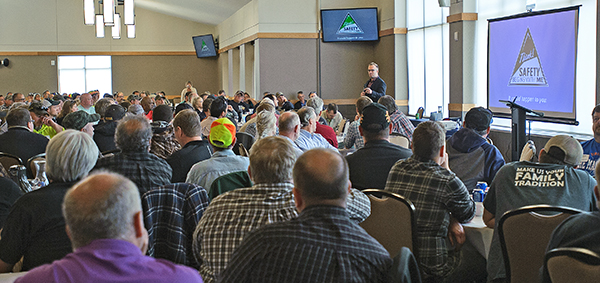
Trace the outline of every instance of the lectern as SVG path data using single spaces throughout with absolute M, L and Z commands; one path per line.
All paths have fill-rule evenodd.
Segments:
M 534 111 L 519 104 L 515 103 L 516 97 L 513 101 L 503 100 L 498 100 L 503 103 L 504 103 L 511 108 L 512 141 L 512 145 L 511 156 L 512 161 L 518 161 L 520 156 L 520 152 L 526 143 L 526 115 L 530 113 L 536 116 L 543 117 L 545 113 Z

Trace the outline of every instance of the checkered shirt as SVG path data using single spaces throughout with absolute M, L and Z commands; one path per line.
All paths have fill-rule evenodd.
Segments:
M 296 219 L 264 226 L 248 234 L 233 255 L 229 266 L 222 274 L 221 282 L 386 282 L 386 274 L 391 265 L 392 261 L 385 248 L 356 224 L 350 220 L 346 211 L 342 207 L 321 205 L 306 207 Z
M 360 121 L 352 121 L 354 122 L 350 123 L 348 131 L 344 139 L 344 147 L 346 148 L 350 148 L 354 145 L 356 150 L 357 150 L 363 147 L 364 147 L 364 140 L 359 131 Z
M 142 203 L 144 214 L 145 225 L 148 231 L 149 238 L 148 255 L 157 258 L 167 259 L 175 263 L 187 265 L 196 269 L 200 268 L 193 255 L 192 246 L 192 239 L 193 233 L 203 214 L 209 203 L 208 195 L 205 189 L 197 185 L 184 183 L 175 183 L 150 190 L 142 196 Z
M 415 213 L 417 238 L 416 248 L 418 255 L 419 266 L 422 272 L 432 276 L 442 277 L 452 271 L 459 263 L 458 252 L 455 257 L 448 254 L 448 248 L 446 244 L 450 214 L 460 222 L 464 224 L 473 218 L 475 211 L 475 204 L 464 185 L 456 175 L 430 160 L 421 160 L 414 155 L 408 159 L 397 162 L 392 168 L 388 176 L 385 190 L 397 193 L 412 201 L 416 209 Z
M 148 190 L 171 183 L 172 170 L 169 164 L 164 160 L 151 153 L 145 152 L 122 152 L 111 156 L 100 158 L 97 163 L 94 169 L 105 169 L 122 175 L 128 178 L 135 183 L 140 192 L 140 196 Z
M 403 112 L 402 112 L 398 110 L 397 111 L 390 115 L 390 118 L 392 126 L 392 133 L 398 133 L 404 135 L 410 139 L 412 142 L 412 136 L 415 129 L 414 125 L 412 123 L 406 116 Z
M 293 183 L 275 183 L 273 184 L 257 184 L 250 188 L 237 189 L 218 196 L 211 203 L 204 214 L 194 233 L 193 248 L 196 258 L 200 264 L 200 273 L 206 282 L 214 282 L 215 278 L 224 270 L 233 252 L 239 245 L 247 233 L 267 224 L 285 221 L 294 218 L 298 215 L 292 193 Z M 348 198 L 347 210 L 353 221 L 361 222 L 370 215 L 370 201 L 367 196 L 354 189 Z

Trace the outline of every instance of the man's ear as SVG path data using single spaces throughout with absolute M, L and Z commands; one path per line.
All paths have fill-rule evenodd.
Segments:
M 296 187 L 295 186 L 292 190 L 293 195 L 295 200 L 295 205 L 299 213 L 300 212 L 304 209 L 305 204 L 303 200 L 301 195 Z
M 68 225 L 65 225 L 65 230 L 67 235 L 70 240 L 72 239 L 71 233 Z
M 359 125 L 359 132 L 361 136 L 365 136 L 363 134 L 363 130 L 362 126 Z
M 392 134 L 392 130 L 393 126 L 390 122 L 389 129 L 389 134 L 391 135 Z
M 445 154 L 445 150 L 446 148 L 445 144 L 440 148 L 439 157 L 443 158 Z
M 252 167 L 248 166 L 247 172 L 251 180 L 252 180 L 252 175 L 251 168 Z
M 145 227 L 143 222 L 143 218 L 142 213 L 143 212 L 139 211 L 134 214 L 133 225 L 134 225 L 135 237 L 138 238 L 142 237 L 144 233 Z
M 596 197 L 597 201 L 600 201 L 600 194 L 597 184 L 594 188 L 594 193 Z

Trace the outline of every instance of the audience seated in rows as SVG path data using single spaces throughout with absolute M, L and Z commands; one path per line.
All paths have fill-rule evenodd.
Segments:
M 0 152 L 11 154 L 18 156 L 22 161 L 26 163 L 28 159 L 38 154 L 45 152 L 48 142 L 48 138 L 40 134 L 32 132 L 34 125 L 31 118 L 30 113 L 27 109 L 17 108 L 9 111 L 5 119 L 8 126 L 8 131 L 0 135 Z M 29 164 L 25 164 L 27 171 L 28 178 L 34 178 L 29 167 Z
M 294 188 L 292 190 L 295 205 L 299 213 L 297 218 L 262 226 L 248 234 L 233 254 L 223 274 L 222 282 L 240 282 L 244 281 L 267 282 L 384 282 L 392 261 L 384 247 L 350 219 L 345 210 L 347 197 L 350 192 L 351 184 L 348 179 L 348 167 L 343 157 L 336 152 L 328 149 L 313 149 L 300 156 L 293 167 Z
M 578 166 L 578 168 L 587 172 L 592 175 L 596 174 L 594 172 L 597 164 L 600 159 L 600 104 L 598 104 L 593 108 L 592 115 L 592 124 L 593 138 L 588 140 L 581 143 L 583 150 L 583 156 L 581 162 Z
M 485 275 L 477 274 L 485 271 L 482 263 L 479 271 L 478 269 L 468 271 L 469 264 L 477 264 L 478 260 L 472 260 L 471 256 L 481 256 L 474 250 L 458 250 L 465 240 L 464 231 L 459 223 L 468 223 L 475 215 L 475 204 L 461 180 L 448 169 L 447 155 L 445 151 L 445 131 L 437 122 L 427 121 L 419 124 L 414 132 L 412 147 L 413 155 L 407 159 L 399 161 L 392 167 L 384 190 L 399 194 L 410 200 L 415 205 L 416 227 L 417 240 L 415 248 L 418 254 L 419 267 L 426 282 L 464 282 L 468 279 L 475 281 L 485 279 Z M 447 240 L 454 244 L 453 248 L 448 247 Z
M 173 113 L 170 106 L 165 105 L 161 105 L 154 108 L 153 113 L 152 122 L 151 124 L 153 133 L 150 152 L 163 159 L 169 157 L 174 152 L 182 148 L 178 141 L 174 137 L 173 127 L 170 123 L 173 117 Z
M 118 105 L 109 105 L 104 112 L 104 116 L 103 121 L 94 126 L 94 140 L 99 148 L 100 152 L 112 151 L 117 149 L 114 139 L 118 121 L 120 121 L 125 115 L 125 110 L 122 106 Z
M 202 133 L 202 137 L 205 138 L 209 136 L 211 130 L 212 124 L 215 120 L 225 117 L 227 112 L 227 101 L 224 97 L 219 97 L 212 101 L 210 108 L 210 116 L 205 119 L 201 122 Z
M 242 114 L 246 112 L 247 105 L 243 102 L 244 95 L 243 91 L 239 90 L 235 93 L 235 94 L 232 100 L 228 100 L 228 105 L 230 105 L 231 106 L 233 111 L 234 111 L 238 114 L 237 116 L 238 118 L 236 122 L 242 122 Z
M 305 106 L 306 106 L 306 102 L 305 97 L 302 90 L 297 92 L 297 97 L 298 101 L 294 104 L 294 110 L 298 110 Z
M 270 136 L 277 135 L 277 117 L 273 113 L 269 111 L 263 110 L 256 116 L 257 120 L 256 121 L 256 126 L 257 132 L 255 136 L 256 140 Z
M 192 102 L 195 97 L 200 97 L 195 93 L 190 91 L 185 93 L 184 98 L 176 107 L 175 110 L 175 114 L 176 114 L 183 110 L 188 109 L 193 109 Z
M 332 127 L 328 126 L 325 119 L 320 115 L 323 111 L 323 100 L 316 96 L 311 98 L 307 101 L 307 107 L 311 107 L 314 111 L 316 116 L 315 121 L 318 121 L 315 125 L 314 133 L 320 134 L 327 142 L 337 149 L 338 145 L 336 134 Z
M 329 105 L 328 103 L 326 110 L 322 112 L 320 116 L 325 119 L 326 125 L 330 126 L 334 131 L 335 132 L 339 134 L 340 124 L 343 119 L 343 118 L 342 114 L 338 111 L 338 106 L 334 103 L 330 103 Z
M 350 123 L 348 130 L 344 137 L 344 148 L 349 149 L 353 147 L 358 150 L 364 146 L 364 140 L 359 130 L 360 120 L 361 119 L 364 107 L 372 103 L 371 99 L 367 96 L 362 96 L 357 99 L 356 106 L 356 110 L 357 114 L 354 121 Z
M 40 134 L 49 138 L 53 137 L 64 129 L 59 125 L 51 118 L 46 109 L 42 104 L 38 102 L 33 102 L 29 107 L 30 115 L 34 125 L 33 132 Z
M 247 157 L 237 155 L 233 152 L 232 148 L 236 140 L 236 126 L 227 118 L 221 118 L 212 122 L 208 139 L 213 149 L 214 154 L 208 159 L 199 162 L 192 166 L 186 178 L 186 182 L 200 185 L 205 188 L 209 188 L 215 179 L 226 174 L 234 172 L 248 170 L 249 161 Z M 218 98 L 213 104 L 219 100 Z
M 0 244 L 0 272 L 9 272 L 18 261 L 23 257 L 23 263 L 22 270 L 26 271 L 38 266 L 63 258 L 67 254 L 71 252 L 71 243 L 65 230 L 65 221 L 61 212 L 61 206 L 65 194 L 75 183 L 87 175 L 94 165 L 99 155 L 98 149 L 90 136 L 82 132 L 71 130 L 65 130 L 50 140 L 46 149 L 46 173 L 50 184 L 37 190 L 27 193 L 17 200 L 7 218 L 1 233 Z
M 72 244 L 73 252 L 61 259 L 34 269 L 15 282 L 203 282 L 196 270 L 164 260 L 145 256 L 148 243 L 148 235 L 144 226 L 141 202 L 135 184 L 126 178 L 117 174 L 99 173 L 83 180 L 66 193 L 63 205 L 63 211 L 67 231 Z
M 261 112 L 266 111 L 273 113 L 278 119 L 280 115 L 276 113 L 274 105 L 270 99 L 263 99 L 260 104 L 256 107 L 256 110 L 254 116 L 243 125 L 240 129 L 241 132 L 245 132 L 255 137 L 257 136 L 256 115 Z
M 194 234 L 194 253 L 201 264 L 200 273 L 206 282 L 213 282 L 226 267 L 231 255 L 247 233 L 266 224 L 288 220 L 298 216 L 292 192 L 293 185 L 292 171 L 296 158 L 293 146 L 288 140 L 281 137 L 267 137 L 256 142 L 250 151 L 250 164 L 248 173 L 255 185 L 250 188 L 237 189 L 220 195 L 213 200 L 205 212 Z M 356 190 L 352 190 L 347 199 L 347 211 L 353 221 L 362 222 L 370 213 L 370 203 L 368 197 Z
M 391 132 L 391 126 L 389 116 L 385 107 L 378 103 L 371 103 L 364 108 L 359 128 L 361 134 L 366 142 L 364 147 L 345 157 L 348 162 L 350 175 L 350 179 L 354 188 L 361 190 L 370 188 L 384 190 L 388 175 L 392 167 L 398 160 L 409 158 L 412 154 L 410 149 L 404 148 L 389 142 L 389 136 Z
M 153 121 L 153 110 L 156 106 L 154 100 L 148 96 L 143 98 L 142 99 L 140 103 L 144 111 L 144 115 L 150 120 Z
M 412 140 L 412 136 L 415 129 L 414 125 L 412 123 L 406 116 L 403 112 L 397 109 L 396 103 L 393 97 L 389 95 L 381 96 L 377 102 L 385 106 L 388 110 L 392 127 L 392 133 L 400 134 L 406 136 L 410 140 Z
M 338 149 L 334 147 L 320 134 L 315 132 L 318 124 L 317 119 L 317 115 L 312 107 L 307 106 L 300 109 L 297 113 L 300 119 L 301 125 L 301 129 L 298 137 L 295 141 L 296 145 L 302 150 L 305 151 L 315 148 L 330 148 L 336 150 Z
M 194 164 L 207 159 L 211 157 L 212 153 L 212 149 L 208 140 L 202 140 L 201 133 L 200 121 L 197 113 L 189 108 L 178 113 L 173 120 L 172 126 L 174 130 L 174 136 L 182 147 L 180 150 L 176 151 L 166 159 L 167 163 L 171 166 L 173 172 L 171 181 L 172 183 L 185 182 L 188 173 Z
M 80 103 L 78 107 L 79 111 L 80 110 L 86 111 L 89 114 L 94 114 L 96 113 L 92 96 L 90 93 L 83 93 L 79 98 Z
M 78 131 L 84 132 L 92 137 L 94 136 L 94 129 L 93 125 L 100 120 L 100 116 L 96 113 L 90 115 L 86 111 L 80 110 L 69 114 L 65 117 L 63 121 L 63 125 L 65 129 L 72 129 Z
M 497 220 L 507 211 L 529 205 L 544 204 L 574 208 L 584 211 L 598 211 L 593 193 L 596 182 L 586 171 L 576 169 L 582 158 L 583 150 L 579 142 L 571 136 L 563 135 L 558 135 L 551 138 L 540 152 L 539 163 L 524 161 L 509 163 L 502 167 L 496 175 L 483 202 L 485 208 L 483 218 L 487 226 L 495 229 L 488 257 L 487 270 L 489 275 L 488 280 L 506 280 L 505 267 L 496 226 Z
M 501 153 L 494 145 L 488 143 L 487 138 L 489 134 L 492 115 L 491 111 L 482 107 L 476 107 L 469 110 L 465 116 L 465 120 L 461 129 L 452 135 L 447 141 L 448 145 L 447 149 L 450 169 L 461 179 L 470 193 L 475 189 L 477 182 L 483 181 L 490 185 L 497 172 L 505 163 Z
M 282 92 L 277 92 L 276 95 L 277 102 L 278 106 L 278 110 L 283 112 L 292 110 L 294 109 L 294 105 L 288 100 Z
M 124 117 L 119 123 L 115 135 L 116 147 L 122 151 L 111 156 L 100 158 L 96 164 L 95 169 L 105 169 L 122 175 L 128 178 L 134 182 L 139 190 L 140 196 L 150 189 L 164 185 L 169 184 L 172 176 L 172 170 L 166 161 L 149 152 L 152 135 L 152 130 L 148 119 L 143 116 L 134 115 Z

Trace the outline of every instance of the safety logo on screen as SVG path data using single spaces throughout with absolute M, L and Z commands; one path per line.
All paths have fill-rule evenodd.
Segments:
M 202 40 L 201 47 L 201 52 L 209 52 L 210 50 L 208 46 L 207 45 L 204 40 Z
M 509 82 L 509 85 L 520 85 L 543 86 L 548 86 L 548 85 L 542 66 L 541 61 L 539 56 L 529 28 L 527 29 L 521 48 L 517 58 L 516 63 Z
M 337 32 L 337 34 L 362 34 L 364 33 L 362 29 L 359 26 L 350 13 L 347 13 L 346 17 L 345 18 Z

